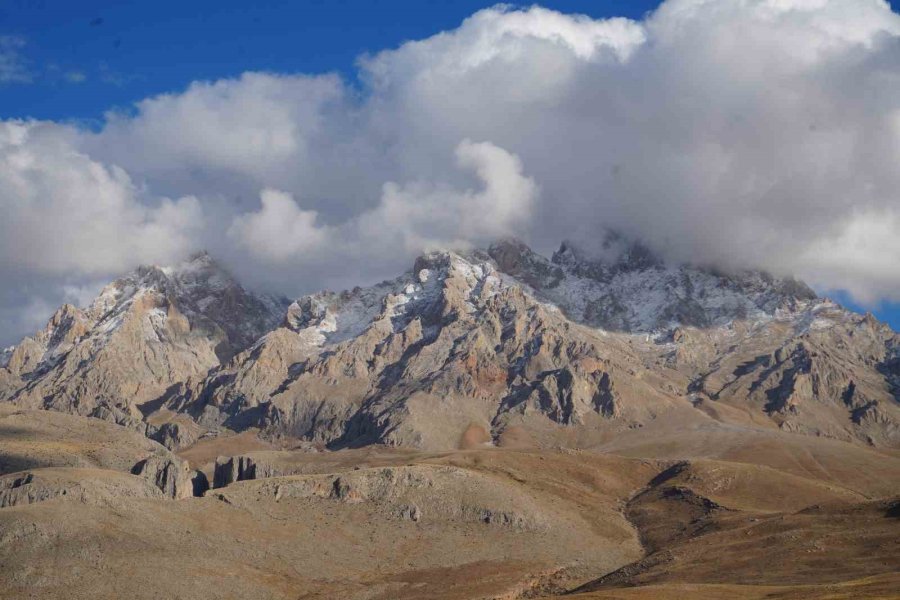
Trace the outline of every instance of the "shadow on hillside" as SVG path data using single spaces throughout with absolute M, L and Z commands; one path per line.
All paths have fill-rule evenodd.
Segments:
M 36 468 L 52 466 L 49 462 L 43 461 L 38 458 L 11 451 L 10 444 L 15 441 L 30 440 L 34 438 L 34 432 L 30 430 L 0 423 L 0 475 Z

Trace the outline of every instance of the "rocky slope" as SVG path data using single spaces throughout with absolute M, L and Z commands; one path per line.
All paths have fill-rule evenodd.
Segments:
M 162 395 L 170 386 L 189 377 L 204 374 L 256 340 L 279 321 L 285 304 L 271 298 L 252 295 L 242 288 L 206 254 L 200 254 L 172 268 L 142 267 L 105 287 L 91 305 L 84 309 L 65 304 L 53 315 L 45 328 L 7 352 L 0 364 L 0 397 L 23 407 L 48 409 L 75 414 L 97 417 L 146 430 L 139 406 Z
M 19 405 L 96 416 L 137 427 L 171 448 L 187 447 L 202 436 L 259 429 L 266 439 L 287 445 L 299 440 L 336 448 L 378 443 L 437 450 L 491 444 L 583 447 L 664 419 L 698 423 L 707 420 L 797 432 L 879 446 L 900 447 L 899 337 L 884 325 L 819 298 L 801 282 L 756 271 L 729 273 L 688 265 L 669 265 L 641 246 L 609 234 L 592 253 L 567 242 L 548 260 L 515 239 L 499 242 L 485 251 L 435 252 L 418 257 L 411 271 L 376 286 L 304 296 L 288 306 L 247 293 L 203 254 L 176 268 L 145 267 L 109 286 L 87 310 L 64 306 L 41 333 L 14 348 L 0 374 L 0 391 Z
M 165 497 L 179 499 L 201 495 L 209 486 L 204 474 L 191 469 L 189 463 L 155 442 L 135 431 L 95 419 L 42 410 L 23 410 L 7 405 L 0 405 L 0 506 L 14 506 L 58 498 L 84 502 L 103 502 L 123 495 L 129 497 Z
M 335 445 L 358 445 L 375 442 L 433 448 L 456 448 L 467 431 L 472 440 L 487 441 L 500 436 L 511 423 L 527 422 L 540 429 L 555 425 L 598 425 L 611 420 L 624 427 L 647 417 L 654 407 L 668 405 L 676 396 L 659 375 L 647 368 L 627 340 L 574 323 L 554 306 L 540 302 L 517 280 L 501 272 L 488 255 L 439 252 L 418 258 L 414 270 L 389 283 L 339 294 L 318 294 L 300 299 L 289 308 L 284 325 L 202 381 L 191 382 L 174 390 L 166 407 L 193 415 L 202 426 L 239 429 L 253 425 L 273 434 Z
M 111 285 L 89 309 L 62 308 L 45 330 L 5 354 L 0 382 L 6 402 L 0 402 L 0 596 L 56 598 L 158 597 L 413 599 L 533 598 L 577 592 L 581 598 L 786 597 L 893 597 L 900 588 L 900 540 L 899 338 L 888 327 L 817 297 L 799 282 L 754 272 L 727 274 L 704 268 L 666 265 L 644 249 L 615 238 L 592 254 L 566 243 L 550 260 L 511 240 L 482 251 L 430 253 L 419 258 L 408 273 L 371 287 L 309 295 L 282 306 L 244 291 L 203 255 L 173 269 L 145 268 Z
M 204 497 L 172 501 L 128 474 L 35 468 L 30 503 L 21 485 L 6 496 L 15 503 L 0 509 L 0 589 L 8 597 L 75 598 L 346 598 L 352 600 L 535 598 L 581 589 L 588 595 L 609 592 L 609 597 L 694 598 L 695 586 L 729 586 L 701 597 L 777 597 L 775 587 L 796 587 L 796 597 L 875 598 L 895 597 L 898 583 L 898 503 L 895 497 L 878 498 L 877 485 L 899 480 L 900 460 L 872 449 L 836 441 L 775 431 L 765 445 L 772 449 L 791 439 L 821 466 L 807 475 L 791 474 L 789 461 L 769 467 L 717 460 L 659 461 L 586 451 L 488 448 L 437 453 L 374 446 L 338 452 L 270 452 L 257 463 L 289 468 L 289 472 L 263 474 L 207 492 Z M 872 477 L 871 481 L 844 480 L 837 486 L 821 478 L 839 473 L 847 453 L 863 459 L 857 470 Z M 93 486 L 89 496 L 72 487 L 67 495 L 41 499 L 45 485 L 66 485 L 75 478 Z M 731 444 L 753 444 L 748 432 L 730 432 Z
M 539 445 L 585 445 L 681 412 L 739 422 L 756 419 L 759 425 L 892 447 L 900 445 L 900 412 L 896 398 L 898 336 L 885 326 L 819 298 L 802 283 L 757 272 L 729 274 L 688 266 L 668 266 L 638 245 L 627 246 L 613 258 L 589 258 L 567 243 L 548 261 L 515 240 L 470 253 L 437 252 L 420 257 L 408 274 L 372 287 L 303 297 L 290 305 L 283 324 L 225 365 L 173 388 L 165 401 L 168 410 L 189 414 L 202 428 L 210 430 L 260 428 L 270 437 L 297 438 L 339 447 L 378 443 L 444 450 L 474 443 L 513 443 L 522 436 Z

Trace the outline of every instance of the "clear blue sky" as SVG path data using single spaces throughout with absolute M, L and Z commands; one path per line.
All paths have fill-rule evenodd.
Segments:
M 252 4 L 225 0 L 189 2 L 166 0 L 132 2 L 91 0 L 6 0 L 0 3 L 0 35 L 20 37 L 24 44 L 20 51 L 33 80 L 27 84 L 7 84 L 0 89 L 0 118 L 30 118 L 78 121 L 87 125 L 100 124 L 103 113 L 113 107 L 124 108 L 145 97 L 182 89 L 192 81 L 233 76 L 249 70 L 314 73 L 337 71 L 352 80 L 355 60 L 361 54 L 399 45 L 406 40 L 427 37 L 435 32 L 456 27 L 464 18 L 492 2 L 465 0 L 450 2 L 443 0 L 258 0 Z M 565 12 L 575 12 L 597 17 L 620 16 L 639 18 L 658 4 L 654 0 L 545 0 L 542 5 Z M 900 306 L 880 306 L 875 313 L 900 330 Z M 892 7 L 897 11 L 900 0 L 892 0 Z

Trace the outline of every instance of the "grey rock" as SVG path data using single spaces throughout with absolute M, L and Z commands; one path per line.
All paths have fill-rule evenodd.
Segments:
M 206 477 L 201 471 L 192 471 L 187 462 L 173 457 L 162 457 L 153 455 L 139 462 L 132 469 L 132 474 L 142 477 L 150 481 L 167 496 L 176 499 L 202 496 L 209 487 Z

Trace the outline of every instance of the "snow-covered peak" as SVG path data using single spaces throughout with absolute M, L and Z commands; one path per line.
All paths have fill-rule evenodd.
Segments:
M 335 344 L 357 336 L 376 323 L 389 323 L 393 329 L 400 330 L 413 319 L 419 318 L 425 326 L 443 317 L 446 311 L 456 309 L 466 313 L 476 312 L 485 298 L 489 297 L 503 285 L 495 267 L 489 257 L 482 252 L 467 256 L 449 251 L 436 251 L 422 255 L 416 259 L 412 270 L 394 279 L 367 287 L 358 287 L 338 293 L 325 291 L 305 296 L 292 303 L 287 312 L 285 326 L 305 336 L 317 345 Z
M 98 298 L 107 304 L 135 292 L 150 291 L 176 295 L 193 295 L 219 292 L 231 288 L 240 287 L 227 271 L 222 267 L 205 251 L 193 255 L 186 260 L 171 266 L 143 265 L 105 287 Z
M 483 307 L 483 301 L 504 287 L 519 286 L 538 301 L 555 306 L 573 321 L 597 328 L 632 333 L 662 333 L 680 326 L 710 327 L 727 325 L 736 319 L 762 320 L 796 318 L 815 305 L 816 295 L 803 284 L 791 279 L 777 279 L 757 270 L 730 274 L 688 265 L 668 265 L 643 246 L 612 236 L 600 251 L 586 252 L 571 242 L 564 242 L 551 260 L 532 251 L 525 243 L 515 239 L 500 240 L 485 251 L 462 253 L 446 251 L 431 252 L 418 257 L 412 270 L 393 280 L 341 292 L 322 292 L 302 297 L 291 305 L 284 321 L 286 327 L 310 335 L 317 345 L 338 343 L 361 334 L 373 323 L 387 319 L 399 327 L 415 317 L 425 324 L 443 318 L 449 312 L 475 313 Z
M 238 285 L 231 275 L 206 252 L 201 252 L 191 256 L 185 261 L 173 266 L 159 268 L 167 277 L 178 284 L 182 288 L 186 290 L 197 288 L 206 291 L 215 291 L 234 287 Z
M 645 245 L 628 239 L 614 231 L 607 231 L 601 238 L 599 243 L 589 248 L 571 241 L 563 241 L 560 247 L 553 255 L 551 262 L 564 268 L 576 275 L 606 282 L 618 273 L 661 268 L 665 266 L 665 261 Z
M 23 372 L 42 371 L 54 365 L 78 343 L 87 343 L 95 350 L 103 347 L 128 319 L 141 319 L 140 327 L 148 341 L 161 341 L 160 332 L 166 329 L 166 322 L 174 315 L 187 320 L 189 329 L 216 341 L 216 354 L 223 360 L 246 347 L 277 325 L 288 303 L 281 299 L 247 292 L 208 254 L 200 253 L 179 264 L 167 267 L 142 266 L 107 285 L 85 310 L 66 304 L 57 310 L 43 329 L 20 344 L 27 359 L 16 361 Z M 8 365 L 14 354 L 15 349 L 3 353 L 4 365 Z
M 264 305 L 255 307 L 277 312 L 279 318 L 287 303 L 281 299 L 249 293 L 218 263 L 207 252 L 200 252 L 177 264 L 169 266 L 141 266 L 105 287 L 91 307 L 94 313 L 102 313 L 147 293 L 160 294 L 189 311 L 205 314 L 226 298 L 238 301 L 252 299 Z
M 534 252 L 518 240 L 508 240 L 492 245 L 488 251 L 500 270 L 532 288 L 537 297 L 562 309 L 569 318 L 585 324 L 611 330 L 646 333 L 665 331 L 683 325 L 703 327 L 724 325 L 736 319 L 755 319 L 774 318 L 778 312 L 795 314 L 807 308 L 817 296 L 806 285 L 790 278 L 779 279 L 760 271 L 728 273 L 690 265 L 669 265 L 643 245 L 629 241 L 619 235 L 607 233 L 598 247 L 587 250 L 571 242 L 564 242 L 550 261 Z

